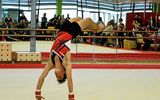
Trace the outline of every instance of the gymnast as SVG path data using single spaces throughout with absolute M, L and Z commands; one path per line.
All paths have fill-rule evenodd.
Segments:
M 75 38 L 83 32 L 81 31 L 87 30 L 91 30 L 95 33 L 99 32 L 103 30 L 105 26 L 101 25 L 102 24 L 98 25 L 89 18 L 82 19 L 78 17 L 74 18 L 67 20 L 64 21 L 59 30 L 56 34 L 57 34 L 57 37 L 52 46 L 48 63 L 45 66 L 42 73 L 39 78 L 38 81 L 35 92 L 35 96 L 36 100 L 41 100 L 45 98 L 41 95 L 41 89 L 44 81 L 50 70 L 51 70 L 54 68 L 55 75 L 57 79 L 58 83 L 62 84 L 63 83 L 67 80 L 68 90 L 68 100 L 75 100 L 73 89 L 72 73 L 71 58 L 71 54 L 70 50 L 71 40 Z

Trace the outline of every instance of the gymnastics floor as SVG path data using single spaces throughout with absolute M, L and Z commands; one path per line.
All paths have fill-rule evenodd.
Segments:
M 160 85 L 159 87 L 160 81 L 160 70 L 152 69 L 73 69 L 74 92 L 75 94 L 76 100 L 160 100 Z M 1 88 L 0 95 L 0 99 L 3 100 L 35 100 L 34 95 L 35 88 L 36 86 L 37 80 L 42 71 L 42 69 L 1 69 L 0 72 L 0 90 Z M 47 77 L 42 88 L 42 93 L 45 98 L 45 100 L 67 100 L 67 95 L 68 93 L 66 81 L 64 84 L 58 84 L 55 78 L 54 72 L 52 70 Z
M 146 64 L 134 64 L 130 63 L 126 64 L 109 64 L 107 63 L 103 64 L 99 64 L 95 63 L 89 64 L 75 63 L 77 64 L 73 64 L 73 73 L 74 91 L 76 99 L 74 100 L 160 100 L 160 94 L 159 96 L 160 90 L 160 63 L 149 64 L 145 63 Z M 6 65 L 0 64 L 0 100 L 35 100 L 34 93 L 38 78 L 42 71 L 44 66 L 44 64 L 5 64 Z M 42 88 L 42 93 L 46 100 L 67 100 L 68 90 L 66 82 L 63 84 L 58 84 L 53 71 L 51 71 L 47 77 Z M 90 45 L 84 44 L 72 44 L 71 51 L 73 53 L 98 53 L 102 54 L 119 53 L 140 54 L 143 52 L 134 50 L 116 49 Z M 30 42 L 12 42 L 12 51 L 23 52 L 30 51 Z M 36 52 L 49 52 L 53 42 L 45 41 L 36 41 Z

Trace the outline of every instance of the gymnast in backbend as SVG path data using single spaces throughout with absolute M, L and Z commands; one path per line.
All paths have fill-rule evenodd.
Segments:
M 36 88 L 35 94 L 36 100 L 40 100 L 45 98 L 41 95 L 41 89 L 44 81 L 46 77 L 51 69 L 55 68 L 54 72 L 58 82 L 60 83 L 64 83 L 67 78 L 68 89 L 69 93 L 68 94 L 68 100 L 75 100 L 73 89 L 72 73 L 71 58 L 71 54 L 70 50 L 71 40 L 75 38 L 84 30 L 92 30 L 94 33 L 102 31 L 104 28 L 104 26 L 102 25 L 98 25 L 89 18 L 82 19 L 78 17 L 67 20 L 65 20 L 61 26 L 57 34 L 58 35 L 53 45 L 52 46 L 48 63 L 45 66 L 43 71 L 38 80 L 38 82 Z

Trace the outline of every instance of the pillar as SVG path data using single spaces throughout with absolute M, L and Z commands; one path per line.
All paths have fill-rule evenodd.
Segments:
M 57 0 L 56 13 L 59 17 L 60 16 L 62 15 L 62 0 Z
M 2 0 L 0 0 L 0 22 L 2 22 Z
M 31 29 L 36 29 L 36 0 L 31 0 Z M 35 31 L 31 31 L 30 45 L 30 52 L 35 52 L 36 50 L 36 38 L 35 35 L 36 37 L 36 32 Z

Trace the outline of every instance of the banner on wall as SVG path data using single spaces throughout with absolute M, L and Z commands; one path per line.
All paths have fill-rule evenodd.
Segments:
M 147 23 L 152 23 L 152 22 L 154 18 L 154 24 L 156 24 L 157 22 L 157 25 L 154 25 L 159 27 L 158 22 L 159 24 L 160 22 L 160 13 L 156 14 L 158 13 L 146 12 L 146 15 L 145 20 L 142 16 L 144 15 L 144 12 L 139 12 L 137 13 L 127 13 L 126 20 L 126 30 L 132 30 L 133 29 L 133 25 L 132 25 L 134 18 L 136 14 L 140 15 L 142 19 L 142 24 L 145 25 Z

